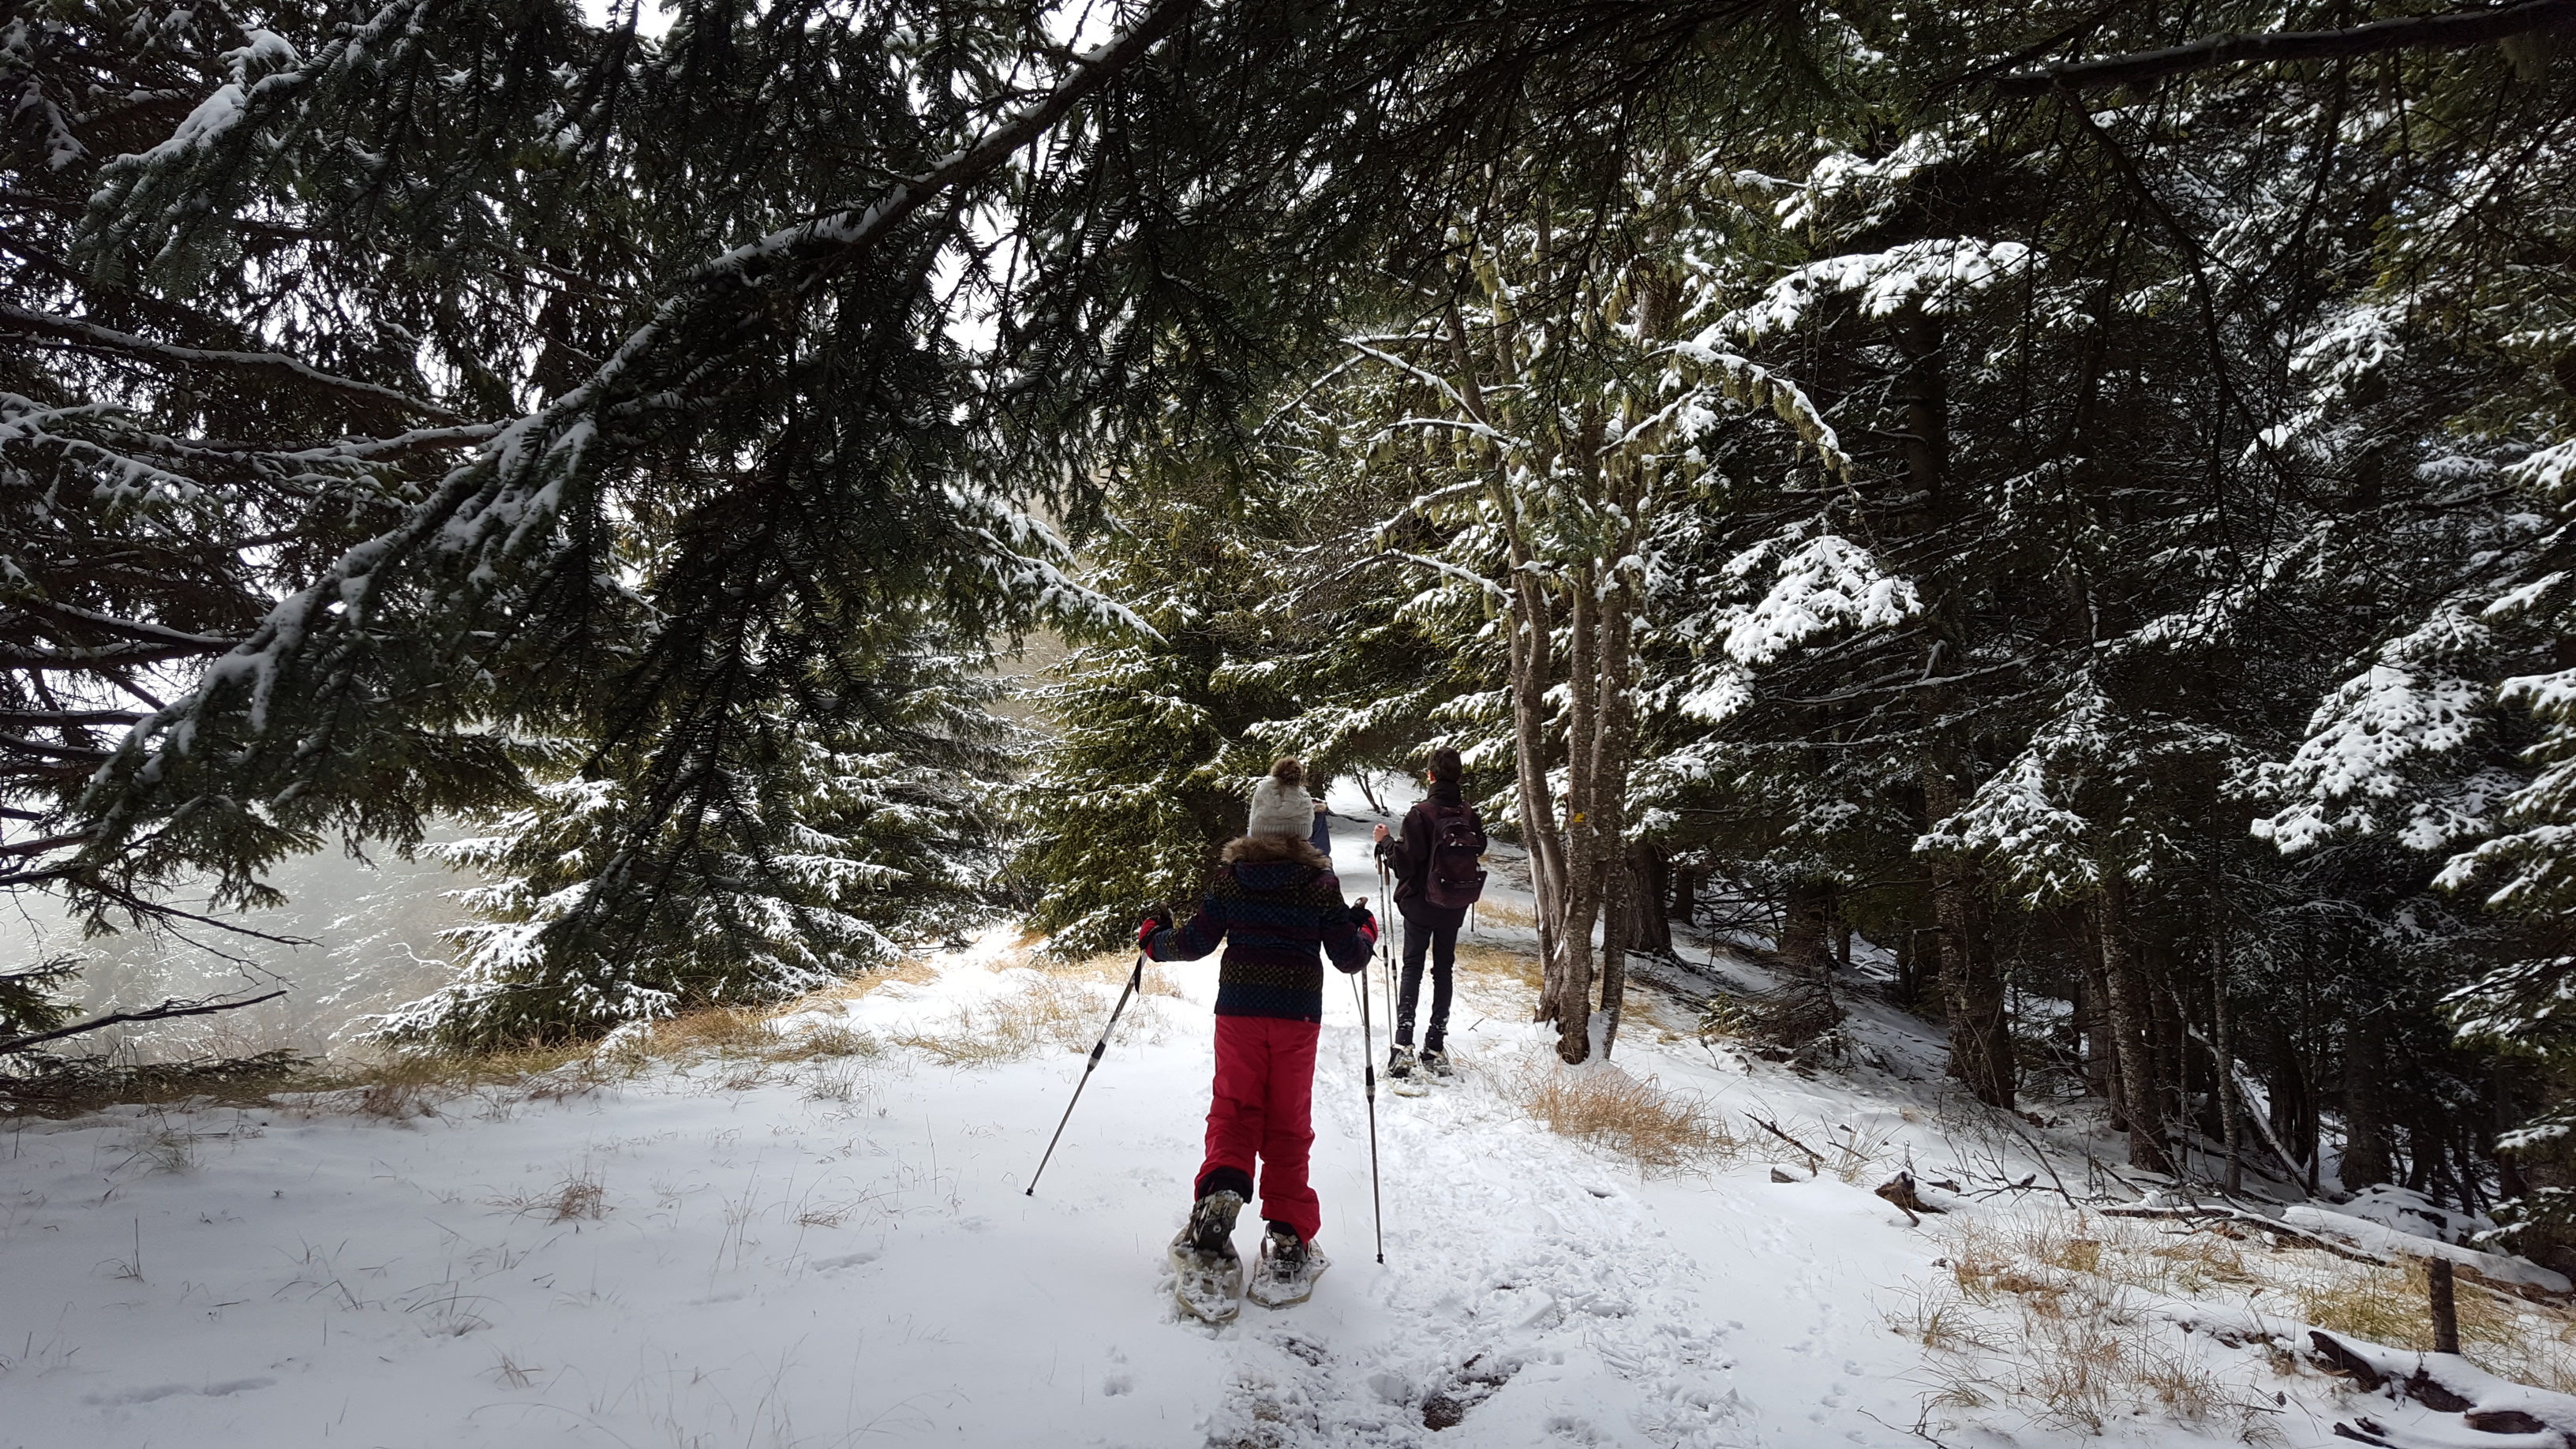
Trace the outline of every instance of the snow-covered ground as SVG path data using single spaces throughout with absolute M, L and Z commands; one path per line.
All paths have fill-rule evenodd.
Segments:
M 831 1052 L 664 1057 L 619 1080 L 485 1090 L 391 1119 L 320 1099 L 265 1109 L 133 1110 L 0 1129 L 0 1447 L 361 1445 L 1865 1445 L 2071 1442 L 2005 1403 L 1979 1415 L 1929 1402 L 1944 1384 L 1904 1325 L 1940 1281 L 1957 1217 L 1917 1227 L 1867 1188 L 1907 1158 L 1934 1177 L 1972 1154 L 1938 1112 L 1923 1030 L 1886 1011 L 1862 1022 L 1869 1069 L 1812 1078 L 1708 1048 L 1640 1013 L 1621 1034 L 1618 1069 L 1707 1097 L 1739 1129 L 1756 1113 L 1829 1152 L 1854 1141 L 1873 1164 L 1850 1183 L 1777 1143 L 1693 1174 L 1647 1179 L 1613 1155 L 1544 1130 L 1510 1090 L 1548 1061 L 1517 981 L 1477 978 L 1453 1018 L 1460 1082 L 1376 1107 L 1386 1260 L 1376 1263 L 1359 1017 L 1350 988 L 1331 982 L 1318 1083 L 1316 1172 L 1333 1266 L 1310 1303 L 1211 1330 L 1176 1313 L 1162 1262 L 1199 1160 L 1215 963 L 1164 967 L 1091 1081 L 1035 1196 L 1025 1192 L 1118 974 L 1039 973 L 996 931 L 961 953 L 786 1019 L 786 1041 L 829 1039 Z M 2329 1444 L 2332 1383 L 2306 1375 L 2265 1413 L 2276 1443 Z M 2235 1419 L 2188 1427 L 2146 1415 L 2111 1427 L 2134 1443 L 2229 1442 Z M 2235 1383 L 2265 1372 L 2258 1348 L 2226 1345 L 2182 1340 Z M 1346 889 L 1376 895 L 1356 822 L 1339 823 Z M 977 1062 L 1013 1029 L 1035 1032 L 1038 1050 Z

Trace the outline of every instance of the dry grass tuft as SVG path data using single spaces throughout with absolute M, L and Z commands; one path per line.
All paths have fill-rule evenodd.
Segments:
M 765 1054 L 773 1039 L 768 1012 L 722 1007 L 687 1012 L 653 1024 L 648 1055 L 688 1055 L 710 1053 L 722 1056 Z
M 2205 1361 L 2200 1344 L 2181 1337 L 2143 1307 L 2139 1289 L 2099 1270 L 2107 1263 L 2102 1236 L 2088 1235 L 2083 1224 L 2046 1220 L 1961 1223 L 1953 1232 L 1948 1277 L 1919 1292 L 1909 1310 L 1890 1317 L 1890 1326 L 1929 1349 L 1936 1405 L 1976 1410 L 2010 1402 L 2047 1427 L 2098 1434 L 2115 1417 L 2148 1413 L 2200 1425 L 2225 1420 L 2249 1437 L 2264 1429 L 2249 1386 L 2231 1386 Z
M 1480 928 L 1488 926 L 1524 929 L 1535 929 L 1536 918 L 1532 908 L 1512 902 L 1496 901 L 1478 901 L 1474 909 L 1475 925 Z
M 1652 1076 L 1641 1080 L 1608 1063 L 1571 1069 L 1542 1056 L 1531 1059 L 1506 1079 L 1505 1093 L 1553 1131 L 1606 1149 L 1631 1161 L 1643 1175 L 1669 1175 L 1703 1170 L 1741 1155 L 1746 1145 L 1700 1095 L 1666 1090 Z
M 323 1107 L 393 1121 L 436 1115 L 448 1104 L 467 1098 L 482 1098 L 488 1111 L 500 1099 L 557 1100 L 586 1095 L 631 1076 L 640 1063 L 597 1054 L 587 1044 L 560 1044 L 467 1053 L 424 1050 L 396 1050 L 337 1064 L 317 1084 L 320 1094 L 308 1100 Z
M 981 1003 L 959 1006 L 947 1021 L 891 1035 L 891 1041 L 951 1066 L 991 1065 L 1054 1049 L 1086 1054 L 1097 1039 L 1116 996 L 1083 979 L 1078 970 L 1071 978 L 1040 972 L 1006 993 Z M 1117 1041 L 1161 1041 L 1169 1023 L 1152 996 L 1178 993 L 1147 989 L 1119 1021 Z
M 2307 1270 L 2288 1285 L 2299 1316 L 2313 1326 L 2388 1346 L 2427 1352 L 2433 1348 L 2427 1264 L 2412 1258 L 2383 1268 L 2326 1258 L 2295 1265 Z M 2454 1298 L 2463 1355 L 2498 1376 L 2563 1392 L 2576 1392 L 2576 1318 L 2564 1310 L 2552 1310 L 2474 1283 L 2463 1276 L 2457 1283 Z
M 2146 1304 L 2179 1300 L 2224 1303 L 2292 1328 L 2304 1323 L 2399 1348 L 2431 1349 L 2425 1270 L 2419 1261 L 2381 1267 L 2289 1247 L 2223 1223 L 2193 1225 L 2053 1212 L 1945 1224 L 1947 1275 L 1889 1323 L 1930 1350 L 1940 1403 L 1965 1408 L 2013 1402 L 2052 1427 L 2094 1431 L 2112 1414 L 2162 1412 L 2187 1421 L 2234 1421 L 2240 1433 L 2261 1433 L 2259 1365 L 2249 1364 L 2222 1378 L 2201 1356 L 2200 1340 L 2180 1336 Z M 2564 1392 L 2576 1391 L 2576 1313 L 2550 1305 L 2536 1305 L 2463 1279 L 2456 1296 L 2464 1354 L 2492 1374 Z
M 1462 939 L 1457 945 L 1456 960 L 1458 973 L 1472 984 L 1493 987 L 1525 987 L 1535 992 L 1543 983 L 1543 964 L 1535 954 L 1502 946 Z
M 539 1193 L 513 1193 L 489 1200 L 489 1205 L 523 1216 L 541 1215 L 550 1223 L 602 1219 L 607 1211 L 604 1201 L 604 1180 L 590 1164 L 585 1163 L 552 1189 Z

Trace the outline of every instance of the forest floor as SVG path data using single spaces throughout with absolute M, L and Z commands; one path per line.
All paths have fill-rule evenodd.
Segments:
M 1327 1272 L 1312 1302 L 1210 1329 L 1177 1313 L 1163 1259 L 1199 1160 L 1214 962 L 1157 967 L 1089 1085 L 1034 1198 L 1024 1191 L 1128 965 L 1048 965 L 1009 931 L 767 1018 L 707 1016 L 515 1079 L 418 1073 L 257 1107 L 137 1106 L 0 1127 L 0 1446 L 649 1445 L 1677 1446 L 2333 1442 L 2335 1423 L 2365 1412 L 2428 1443 L 2509 1442 L 2320 1372 L 2295 1352 L 2303 1323 L 2414 1333 L 2403 1270 L 2069 1208 L 2044 1172 L 2087 1195 L 2085 1123 L 2004 1124 L 1944 1094 L 1933 1027 L 1863 997 L 1844 1065 L 1808 1073 L 1702 1037 L 1674 1000 L 1642 989 L 1609 1065 L 1561 1069 L 1526 1018 L 1534 964 L 1508 895 L 1479 915 L 1452 1024 L 1461 1077 L 1421 1097 L 1376 1099 L 1385 1263 L 1377 1263 L 1357 998 L 1331 981 L 1315 1097 Z M 2465 1284 L 2487 1364 L 2542 1380 L 2570 1372 L 2563 1313 Z M 1961 1187 L 1919 1226 L 1870 1190 L 1904 1166 Z M 1377 894 L 1356 828 L 1337 847 L 1348 892 Z

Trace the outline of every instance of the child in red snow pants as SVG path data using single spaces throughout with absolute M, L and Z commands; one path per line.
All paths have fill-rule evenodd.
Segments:
M 1320 1206 L 1308 1178 L 1313 1140 L 1310 1104 L 1319 1030 L 1316 1022 L 1253 1016 L 1220 1015 L 1215 1018 L 1215 1071 L 1206 1131 L 1206 1157 L 1197 1179 L 1198 1195 L 1229 1186 L 1251 1199 L 1258 1158 L 1261 1217 L 1293 1228 L 1301 1240 L 1313 1242 L 1320 1227 Z

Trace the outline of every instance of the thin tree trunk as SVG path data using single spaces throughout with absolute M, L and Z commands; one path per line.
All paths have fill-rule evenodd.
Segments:
M 2343 1059 L 2345 1140 L 2337 1175 L 2346 1192 L 2392 1180 L 2391 1128 L 2383 1080 L 2386 1070 L 2384 1033 L 2374 1018 L 2359 1014 L 2348 1023 Z
M 1623 897 L 1629 902 L 1622 938 L 1630 951 L 1668 957 L 1673 951 L 1671 926 L 1666 901 L 1674 892 L 1669 883 L 1674 874 L 1662 852 L 1653 845 L 1642 841 L 1632 844 L 1627 851 L 1627 881 Z
M 1624 1006 L 1625 959 L 1630 930 L 1626 915 L 1646 899 L 1627 888 L 1631 849 L 1627 841 L 1625 802 L 1634 727 L 1631 639 L 1639 600 L 1622 563 L 1633 549 L 1637 501 L 1630 486 L 1634 479 L 1624 470 L 1616 477 L 1621 515 L 1629 520 L 1607 573 L 1598 670 L 1601 692 L 1593 785 L 1598 818 L 1604 900 L 1603 958 L 1601 972 L 1601 1006 L 1605 1016 L 1602 1053 L 1607 1058 Z
M 2120 1072 L 2121 1095 L 2129 1130 L 2129 1161 L 2132 1166 L 2159 1172 L 2170 1171 L 2150 1036 L 2153 1014 L 2127 941 L 2127 883 L 2113 872 L 2096 904 L 2100 913 L 2097 928 Z
M 1559 966 L 1548 1014 L 1558 1029 L 1558 1057 L 1570 1065 L 1584 1061 L 1590 1055 L 1589 1020 L 1593 981 L 1592 936 L 1599 907 L 1602 843 L 1598 814 L 1599 642 L 1597 635 L 1600 607 L 1593 570 L 1588 567 L 1573 570 L 1569 630 L 1568 814 L 1564 918 L 1558 941 Z
M 1984 926 L 1981 883 L 1975 865 L 1936 855 L 1930 867 L 1941 948 L 1941 984 L 1949 1023 L 1950 1069 L 1981 1102 L 2008 1110 L 2014 1105 L 2014 1067 L 2003 983 L 1993 961 Z M 1936 823 L 1958 810 L 1963 802 L 1957 780 L 1938 751 L 1924 761 L 1921 778 L 1930 820 Z
M 2226 1187 L 2231 1194 L 2244 1190 L 2239 1117 L 2242 1107 L 2235 1080 L 2231 1014 L 2228 1008 L 2229 978 L 2223 925 L 2214 948 L 2213 975 L 2213 1024 L 2218 1067 L 2217 1072 L 2227 1160 Z
M 2099 934 L 2099 911 L 2084 912 L 2085 947 L 2078 1019 L 2085 1043 L 2085 1074 L 2088 1093 L 2104 1097 L 2109 1103 L 2112 1130 L 2127 1131 L 2124 1101 L 2120 1086 L 2116 1041 L 2111 1025 L 2107 980 Z
M 1627 914 L 1643 903 L 1629 888 L 1625 869 L 1615 867 L 1609 871 L 1603 906 L 1604 927 L 1601 972 L 1601 1009 L 1604 1016 L 1601 1053 L 1604 1061 L 1609 1060 L 1623 1013 L 1626 957 Z

